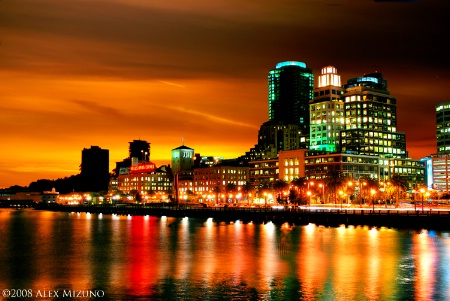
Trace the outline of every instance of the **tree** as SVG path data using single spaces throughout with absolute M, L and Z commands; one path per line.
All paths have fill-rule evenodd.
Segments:
M 295 177 L 291 182 L 291 183 L 294 187 L 296 189 L 300 192 L 300 197 L 302 200 L 305 196 L 305 190 L 304 192 L 305 185 L 307 182 L 308 181 L 306 177 Z
M 335 201 L 336 204 L 337 202 L 337 193 L 338 189 L 342 187 L 346 180 L 346 179 L 342 171 L 338 170 L 333 170 L 329 171 L 324 179 L 324 181 L 328 189 L 333 193 Z
M 290 185 L 286 182 L 288 181 L 278 179 L 278 180 L 275 181 L 273 187 L 277 194 L 277 201 L 280 202 L 282 198 L 281 198 L 283 191 L 287 189 L 289 186 Z
M 261 199 L 261 195 L 263 195 L 265 200 L 266 206 L 267 204 L 267 195 L 270 194 L 272 187 L 272 183 L 268 182 L 270 183 L 260 183 L 258 187 L 258 194 Z
M 213 189 L 212 189 L 215 194 L 216 205 L 217 204 L 220 202 L 219 196 L 220 196 L 221 189 L 219 185 L 215 185 L 217 186 L 213 187 Z
M 242 187 L 243 188 L 241 188 L 244 195 L 248 202 L 249 204 L 249 199 L 248 197 L 250 193 L 254 191 L 254 187 L 252 186 L 250 182 L 247 181 Z
M 225 190 L 227 194 L 234 193 L 237 191 L 237 187 L 236 184 L 232 183 L 229 183 L 225 186 Z
M 396 174 L 394 174 L 389 181 L 393 186 L 397 195 L 396 204 L 397 207 L 399 204 L 400 198 L 400 194 L 402 191 L 406 191 L 408 188 L 408 182 L 406 178 L 400 175 Z
M 361 191 L 360 192 L 362 199 L 370 199 L 372 189 L 373 190 L 378 191 L 379 187 L 379 181 L 373 178 L 368 176 L 364 176 L 359 179 L 361 187 Z
M 141 201 L 141 197 L 139 192 L 137 190 L 133 189 L 134 190 L 131 190 L 129 194 L 134 197 L 134 198 L 136 202 L 137 203 Z

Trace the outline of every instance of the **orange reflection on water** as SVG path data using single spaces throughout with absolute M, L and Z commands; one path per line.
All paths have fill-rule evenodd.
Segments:
M 415 282 L 414 283 L 416 296 L 415 297 L 416 300 L 432 300 L 434 291 L 433 290 L 436 281 L 435 276 L 435 268 L 434 268 L 437 255 L 433 237 L 430 237 L 426 231 L 422 231 L 422 233 L 413 235 L 412 239 L 413 241 L 413 248 L 412 252 L 414 260 L 414 264 L 416 272 Z
M 333 291 L 332 298 L 348 300 L 360 300 L 364 299 L 379 300 L 389 299 L 395 292 L 396 278 L 396 266 L 398 259 L 397 251 L 398 247 L 395 239 L 396 235 L 395 231 L 390 232 L 385 229 L 381 230 L 357 227 L 344 227 L 334 228 L 318 227 L 311 224 L 303 228 L 297 260 L 299 264 L 298 269 L 298 277 L 303 285 L 302 290 L 307 298 L 317 298 L 317 291 L 321 291 L 326 296 L 327 291 Z M 382 241 L 379 235 L 383 236 Z
M 297 258 L 298 265 L 298 276 L 304 286 L 303 289 L 307 297 L 313 297 L 316 291 L 317 285 L 321 286 L 325 283 L 327 275 L 326 271 L 330 262 L 327 257 L 328 252 L 327 247 L 331 238 L 328 229 L 322 227 L 318 227 L 312 223 L 301 229 L 303 233 L 300 238 L 299 246 L 299 250 Z
M 256 254 L 256 261 L 255 272 L 260 274 L 259 282 L 257 287 L 263 290 L 270 290 L 272 284 L 278 273 L 284 274 L 286 268 L 279 259 L 277 237 L 277 226 L 271 222 L 269 222 L 263 225 L 260 225 L 260 237 L 257 238 L 256 242 L 259 247 L 259 254 Z

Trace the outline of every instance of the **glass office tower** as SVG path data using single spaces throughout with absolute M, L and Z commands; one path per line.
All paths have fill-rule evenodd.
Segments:
M 387 158 L 407 158 L 408 154 L 406 150 L 406 140 L 405 133 L 401 132 L 397 132 L 396 105 L 396 98 L 391 95 L 387 89 L 387 81 L 383 79 L 383 75 L 377 72 L 349 80 L 344 86 L 345 90 L 343 97 L 345 104 L 345 130 L 341 131 L 340 136 L 340 141 L 341 151 L 344 152 L 367 155 L 374 155 Z
M 305 63 L 296 61 L 285 61 L 277 64 L 275 69 L 270 70 L 268 78 L 269 114 L 269 120 L 276 123 L 280 122 L 286 124 L 294 124 L 299 126 L 300 135 L 304 135 L 309 137 L 309 127 L 310 123 L 309 110 L 309 101 L 314 99 L 314 77 L 311 69 L 307 68 Z
M 339 149 L 340 135 L 340 131 L 344 129 L 344 102 L 341 97 L 343 94 L 344 90 L 341 86 L 341 80 L 336 68 L 332 66 L 328 66 L 321 69 L 321 74 L 318 78 L 318 84 L 314 94 L 314 100 L 310 102 L 310 149 L 335 152 Z

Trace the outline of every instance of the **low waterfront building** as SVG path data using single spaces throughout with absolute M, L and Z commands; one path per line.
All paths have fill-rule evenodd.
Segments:
M 154 200 L 159 201 L 162 199 L 166 200 L 172 189 L 172 183 L 167 172 L 167 167 L 163 166 L 156 168 L 155 164 L 151 162 L 142 162 L 130 167 L 128 173 L 120 173 L 117 179 L 117 186 L 118 192 L 130 195 L 135 194 L 139 194 L 143 201 L 148 200 Z
M 236 187 L 236 194 L 240 191 L 241 187 L 245 185 L 249 180 L 249 167 L 245 166 L 228 166 L 220 165 L 218 166 L 214 166 L 202 168 L 195 168 L 193 171 L 193 189 L 195 194 L 204 198 L 208 195 L 210 199 L 215 197 L 219 194 L 226 193 L 227 185 L 231 184 Z
M 54 188 L 50 191 L 43 191 L 42 196 L 42 203 L 50 204 L 54 204 L 58 202 L 59 192 L 56 192 L 55 188 Z
M 442 153 L 440 154 L 434 154 L 430 156 L 431 164 L 432 182 L 430 186 L 435 189 L 439 192 L 446 193 L 450 191 L 450 154 Z
M 256 188 L 269 184 L 279 179 L 279 161 L 277 157 L 273 159 L 260 160 L 250 161 L 249 164 L 249 179 L 252 186 Z

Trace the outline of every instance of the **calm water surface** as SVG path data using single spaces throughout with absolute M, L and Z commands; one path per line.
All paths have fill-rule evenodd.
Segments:
M 388 229 L 370 229 L 366 227 L 346 228 L 335 228 L 265 224 L 224 223 L 210 219 L 122 216 L 50 212 L 45 211 L 0 209 L 0 289 L 58 290 L 102 290 L 105 296 L 97 300 L 328 300 L 450 300 L 450 235 L 446 232 L 417 232 Z M 11 297 L 4 300 L 19 300 Z

